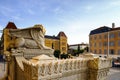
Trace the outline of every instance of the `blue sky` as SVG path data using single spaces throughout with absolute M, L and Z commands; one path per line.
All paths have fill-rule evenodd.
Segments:
M 120 0 L 1 0 L 0 3 L 0 30 L 4 28 L 9 21 L 14 22 L 18 28 L 23 28 L 30 27 L 36 24 L 42 24 L 46 29 L 47 30 L 46 35 L 56 35 L 60 32 L 58 31 L 64 31 L 68 38 L 68 43 L 71 44 L 75 44 L 83 42 L 88 43 L 89 41 L 89 35 L 90 31 L 96 28 L 106 25 L 111 27 L 112 22 L 114 22 L 118 28 L 120 25 Z

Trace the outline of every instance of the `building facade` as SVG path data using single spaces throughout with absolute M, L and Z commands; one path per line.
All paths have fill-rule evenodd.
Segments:
M 106 54 L 115 55 L 120 55 L 120 27 L 116 27 L 115 29 L 115 25 L 113 22 L 112 27 L 112 28 L 105 26 L 92 30 L 89 35 L 89 40 L 90 48 L 90 52 L 92 52 L 96 54 L 104 54 L 108 55 Z
M 69 49 L 72 49 L 77 50 L 78 49 L 78 45 L 81 51 L 82 50 L 86 48 L 87 46 L 88 48 L 88 44 L 82 43 L 80 44 L 75 44 L 69 45 Z
M 56 36 L 51 36 L 45 35 L 45 44 L 46 46 L 51 48 L 55 50 L 60 50 L 61 53 L 67 53 L 67 37 L 64 32 L 58 32 L 60 33 Z

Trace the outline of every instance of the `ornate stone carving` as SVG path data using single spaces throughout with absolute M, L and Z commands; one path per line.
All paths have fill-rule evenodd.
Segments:
M 36 66 L 32 66 L 32 78 L 33 80 L 37 80 L 38 76 L 38 65 Z
M 44 43 L 44 36 L 46 31 L 44 27 L 41 25 L 36 25 L 30 28 L 20 29 L 10 29 L 9 32 L 10 34 L 9 35 L 13 40 L 14 38 L 14 43 L 10 45 L 14 45 L 14 47 L 18 48 L 21 47 L 30 48 L 34 49 L 32 48 L 46 49 L 51 49 L 47 47 L 46 47 Z
M 6 33 L 7 36 L 6 39 L 8 38 L 11 39 L 7 41 L 9 41 L 8 43 L 6 42 L 8 45 L 7 47 L 6 45 L 6 50 L 10 51 L 12 55 L 16 56 L 20 55 L 18 56 L 22 56 L 29 59 L 35 56 L 42 55 L 40 54 L 45 54 L 51 56 L 53 55 L 54 50 L 50 48 L 45 46 L 45 42 L 44 37 L 46 31 L 44 27 L 41 25 L 34 25 L 33 27 L 22 29 L 8 29 Z
M 52 73 L 52 63 L 51 61 L 48 65 L 48 74 L 51 75 Z

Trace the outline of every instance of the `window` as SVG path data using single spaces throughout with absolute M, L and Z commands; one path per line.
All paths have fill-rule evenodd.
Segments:
M 101 39 L 101 35 L 99 35 L 99 39 Z
M 91 48 L 90 51 L 91 52 L 92 52 Z
M 62 39 L 62 41 L 66 41 L 66 39 Z
M 110 41 L 112 42 L 109 42 L 109 46 L 115 46 L 115 45 L 114 41 Z
M 90 40 L 92 40 L 92 37 L 90 37 Z
M 112 32 L 109 36 L 109 38 L 114 38 L 115 36 Z
M 92 47 L 92 43 L 90 43 L 90 47 Z
M 66 45 L 66 42 L 62 42 L 62 45 Z
M 94 47 L 96 47 L 96 43 L 94 43 Z
M 107 37 L 106 33 L 104 36 L 105 40 Z
M 106 46 L 108 45 L 108 42 L 104 42 L 103 45 Z
M 105 48 L 104 50 L 104 54 L 107 54 L 107 50 Z
M 114 54 L 116 52 L 112 49 L 110 49 L 110 54 Z
M 95 55 L 97 52 L 97 50 L 94 50 Z
M 120 37 L 120 31 L 118 34 L 118 37 Z
M 102 54 L 102 52 L 100 48 L 99 50 L 99 54 Z
M 120 39 L 118 42 L 118 46 L 120 46 Z
M 120 48 L 118 51 L 118 55 L 120 55 Z
M 65 51 L 67 49 L 64 47 L 62 47 L 62 51 Z
M 102 45 L 100 41 L 99 43 L 99 47 L 103 46 Z
M 95 35 L 94 37 L 95 41 L 97 38 Z

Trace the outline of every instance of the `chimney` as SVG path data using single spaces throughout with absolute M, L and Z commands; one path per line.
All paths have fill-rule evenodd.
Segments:
M 112 23 L 112 28 L 115 28 L 115 23 Z

